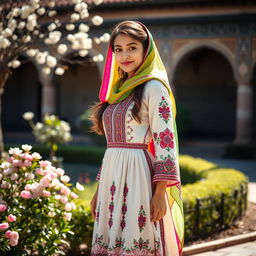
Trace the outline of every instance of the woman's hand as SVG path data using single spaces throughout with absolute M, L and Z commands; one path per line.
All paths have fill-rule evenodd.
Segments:
M 98 187 L 90 203 L 91 209 L 91 211 L 94 221 L 96 217 L 96 207 L 97 203 L 98 191 Z
M 166 190 L 166 186 L 167 182 L 163 181 L 159 181 L 158 183 L 157 181 L 157 186 L 154 194 L 151 200 L 150 205 L 150 216 L 151 221 L 158 221 L 162 219 L 165 215 L 167 210 L 167 206 L 165 196 Z

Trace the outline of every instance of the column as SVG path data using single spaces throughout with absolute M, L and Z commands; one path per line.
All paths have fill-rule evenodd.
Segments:
M 48 113 L 49 114 L 54 114 L 56 110 L 55 93 L 55 89 L 54 85 L 51 80 L 51 76 L 43 76 L 41 80 L 42 86 L 42 107 L 41 105 L 42 110 L 41 112 L 42 116 L 41 117 Z
M 237 89 L 237 96 L 236 117 L 236 139 L 235 137 L 234 143 L 245 144 L 249 143 L 251 141 L 252 137 L 252 127 L 253 105 L 253 89 L 251 84 L 249 83 L 239 83 Z

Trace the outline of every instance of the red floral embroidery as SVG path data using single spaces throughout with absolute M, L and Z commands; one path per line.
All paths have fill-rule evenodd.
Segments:
M 111 246 L 108 245 L 103 242 L 103 234 L 99 237 L 97 233 L 95 237 L 95 242 L 93 242 L 91 253 L 92 256 L 101 255 L 132 255 L 130 256 L 138 255 L 159 256 L 161 255 L 161 247 L 160 238 L 156 239 L 154 243 L 154 247 L 152 249 L 149 245 L 149 240 L 144 240 L 140 237 L 137 241 L 137 239 L 133 239 L 133 246 L 131 247 L 126 247 L 125 244 L 125 238 L 116 238 L 115 240 L 115 244 Z
M 113 183 L 111 187 L 110 188 L 111 197 L 111 201 L 109 205 L 110 217 L 108 223 L 110 228 L 112 227 L 113 223 L 113 217 L 112 219 L 114 207 L 114 201 L 113 203 L 114 196 L 116 189 L 116 187 L 114 181 L 113 182 Z
M 126 226 L 125 215 L 127 211 L 126 197 L 127 197 L 128 192 L 128 188 L 126 184 L 125 183 L 123 194 L 124 199 L 123 197 L 122 213 L 122 220 L 120 225 L 123 232 L 124 227 Z
M 159 116 L 167 123 L 170 118 L 170 107 L 169 109 L 168 104 L 163 95 L 161 101 L 159 104 Z
M 142 232 L 142 231 L 144 228 L 146 224 L 146 214 L 144 210 L 142 205 L 141 205 L 138 218 L 138 224 L 140 232 Z
M 159 136 L 161 140 L 160 142 L 160 146 L 163 148 L 174 148 L 174 140 L 173 142 L 174 136 L 173 134 L 167 127 L 164 132 L 160 132 Z

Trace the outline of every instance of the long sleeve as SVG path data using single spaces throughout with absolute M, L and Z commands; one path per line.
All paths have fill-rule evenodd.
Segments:
M 175 138 L 174 119 L 172 108 L 172 102 L 167 89 L 160 81 L 156 80 L 151 80 L 146 86 L 146 96 L 148 104 L 149 124 L 154 143 L 155 151 L 153 182 L 154 184 L 158 181 L 167 181 L 167 187 L 175 185 L 180 182 L 179 173 L 178 152 L 178 148 L 176 144 Z

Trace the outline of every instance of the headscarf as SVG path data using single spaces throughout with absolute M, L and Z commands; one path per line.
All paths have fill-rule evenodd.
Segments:
M 169 84 L 167 73 L 160 56 L 152 36 L 148 29 L 143 23 L 136 21 L 138 23 L 144 28 L 148 35 L 149 40 L 147 49 L 142 63 L 133 76 L 120 84 L 121 80 L 118 73 L 118 66 L 115 60 L 111 45 L 109 45 L 106 58 L 101 87 L 99 94 L 99 98 L 101 102 L 107 102 L 110 104 L 119 103 L 130 95 L 131 95 L 135 88 L 141 84 L 152 79 L 159 80 L 167 88 L 172 104 L 174 134 L 176 145 L 176 156 L 179 164 L 179 151 L 177 130 L 175 118 L 176 118 L 176 105 L 174 97 Z M 175 234 L 173 234 L 176 238 L 179 255 L 181 255 L 184 242 L 184 223 L 183 204 L 181 194 L 181 183 L 166 188 L 168 195 L 172 195 L 169 198 L 169 202 L 171 207 L 172 221 L 173 221 Z M 148 149 L 155 157 L 155 151 L 153 139 L 149 143 Z

